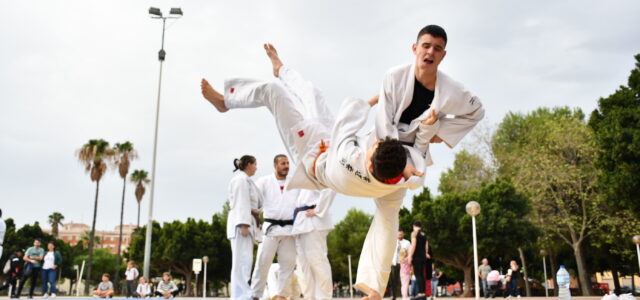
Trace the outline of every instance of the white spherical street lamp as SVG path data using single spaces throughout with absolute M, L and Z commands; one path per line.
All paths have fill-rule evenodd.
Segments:
M 475 287 L 475 295 L 476 299 L 480 298 L 479 284 L 478 279 L 478 265 L 479 267 L 478 260 L 477 245 L 476 226 L 475 217 L 480 213 L 481 209 L 480 204 L 476 201 L 471 201 L 467 203 L 465 208 L 467 213 L 472 217 L 473 246 L 474 252 L 474 269 L 475 273 L 474 277 Z

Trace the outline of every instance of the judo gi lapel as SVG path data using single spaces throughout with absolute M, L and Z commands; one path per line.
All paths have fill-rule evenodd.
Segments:
M 397 125 L 399 123 L 401 116 L 404 111 L 411 103 L 413 97 L 415 80 L 415 65 L 411 63 L 406 71 L 403 78 L 397 78 L 398 82 L 396 94 L 401 100 L 395 115 L 394 121 L 394 125 Z

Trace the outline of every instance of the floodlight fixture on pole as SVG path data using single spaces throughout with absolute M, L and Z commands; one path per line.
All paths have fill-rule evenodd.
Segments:
M 162 32 L 161 48 L 158 54 L 160 65 L 157 100 L 154 136 L 153 154 L 152 163 L 150 195 L 148 213 L 148 221 L 146 231 L 144 253 L 144 265 L 143 274 L 145 278 L 150 278 L 150 266 L 151 244 L 153 225 L 153 208 L 156 177 L 156 163 L 157 153 L 158 131 L 160 106 L 160 102 L 163 64 L 166 54 L 164 47 L 164 40 L 166 25 L 166 19 L 179 19 L 183 14 L 181 8 L 172 8 L 171 11 L 170 16 L 164 17 L 160 9 L 155 7 L 150 7 L 148 11 L 152 19 L 162 19 L 163 23 Z
M 473 245 L 474 255 L 474 269 L 475 273 L 474 277 L 475 287 L 475 298 L 478 299 L 480 298 L 479 284 L 478 279 L 478 268 L 479 264 L 478 262 L 477 243 L 476 228 L 476 224 L 475 217 L 480 213 L 481 209 L 480 204 L 475 201 L 471 201 L 466 204 L 466 211 L 472 218 Z

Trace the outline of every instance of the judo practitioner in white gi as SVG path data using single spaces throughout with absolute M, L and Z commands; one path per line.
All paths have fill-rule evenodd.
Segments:
M 221 112 L 236 108 L 246 108 L 266 106 L 274 116 L 280 134 L 291 155 L 297 159 L 299 166 L 287 187 L 317 190 L 330 188 L 337 192 L 352 196 L 376 198 L 383 197 L 399 199 L 399 203 L 388 203 L 382 198 L 376 200 L 378 211 L 363 248 L 366 253 L 364 261 L 360 258 L 361 264 L 371 268 L 358 288 L 374 299 L 380 299 L 379 293 L 386 284 L 393 251 L 387 251 L 388 245 L 377 241 L 375 236 L 390 230 L 393 234 L 397 228 L 398 213 L 406 188 L 417 189 L 423 186 L 423 173 L 419 171 L 425 168 L 424 156 L 412 147 L 403 145 L 394 139 L 375 140 L 367 149 L 367 141 L 355 135 L 364 126 L 370 107 L 379 101 L 376 96 L 368 102 L 355 98 L 349 98 L 344 102 L 335 121 L 322 96 L 321 92 L 292 69 L 282 64 L 273 46 L 266 44 L 265 49 L 274 66 L 274 75 L 280 80 L 271 82 L 248 79 L 230 79 L 225 82 L 225 95 L 219 94 L 204 78 L 201 85 L 203 96 Z M 294 101 L 302 101 L 306 108 L 314 113 L 310 118 L 304 118 L 294 105 Z M 394 227 L 382 228 L 395 220 Z
M 392 68 L 385 76 L 376 112 L 375 135 L 371 136 L 372 141 L 388 136 L 398 139 L 422 155 L 426 163 L 419 170 L 424 173 L 426 166 L 433 164 L 428 148 L 429 143 L 438 143 L 444 141 L 449 147 L 453 147 L 484 117 L 484 110 L 479 99 L 454 80 L 438 70 L 438 66 L 446 54 L 445 48 L 447 40 L 446 33 L 442 28 L 436 25 L 430 25 L 420 30 L 416 43 L 412 47 L 415 57 L 414 64 Z M 395 245 L 396 231 L 399 225 L 398 214 L 407 190 L 403 189 L 375 200 L 377 209 L 361 253 L 355 286 L 370 296 L 373 290 L 382 295 L 387 284 L 393 255 L 393 247 L 380 247 L 376 245 Z M 448 119 L 446 115 L 454 115 Z
M 298 261 L 297 265 L 301 275 L 300 280 L 304 299 L 317 300 L 332 299 L 333 286 L 330 262 L 328 258 L 327 239 L 327 235 L 333 228 L 332 222 L 329 209 L 337 193 L 329 188 L 321 191 L 313 190 L 302 190 L 298 199 L 298 206 L 295 213 L 295 219 L 292 233 L 296 235 L 296 247 L 298 255 L 297 259 Z
M 249 285 L 253 260 L 253 246 L 255 242 L 261 241 L 262 237 L 261 231 L 259 225 L 259 208 L 261 204 L 260 192 L 253 181 L 250 177 L 254 175 L 257 169 L 257 162 L 253 156 L 246 155 L 239 159 L 234 160 L 235 171 L 239 170 L 230 181 L 228 192 L 228 197 L 230 208 L 227 221 L 227 236 L 230 241 L 232 252 L 232 266 L 230 280 L 231 299 L 238 300 L 251 300 L 251 289 Z
M 236 108 L 267 107 L 274 116 L 277 126 L 285 145 L 300 164 L 286 189 L 300 188 L 318 190 L 330 188 L 337 192 L 358 197 L 379 197 L 406 188 L 416 189 L 423 186 L 423 174 L 415 168 L 424 169 L 424 159 L 416 151 L 410 152 L 409 163 L 406 152 L 413 148 L 404 146 L 397 140 L 387 138 L 378 140 L 367 148 L 365 140 L 357 136 L 357 132 L 364 126 L 374 99 L 368 102 L 357 98 L 347 98 L 343 103 L 337 118 L 331 123 L 332 117 L 320 92 L 294 70 L 282 65 L 278 69 L 278 81 L 264 81 L 240 78 L 225 80 L 225 96 L 213 89 L 204 78 L 201 86 L 203 95 L 221 112 Z M 313 118 L 305 118 L 293 103 L 299 99 L 308 107 L 312 107 L 318 114 Z M 265 45 L 268 55 L 278 57 L 271 45 Z
M 264 235 L 262 243 L 258 247 L 256 261 L 251 282 L 252 295 L 254 299 L 259 299 L 263 294 L 270 267 L 276 254 L 278 258 L 279 268 L 278 280 L 269 287 L 271 297 L 282 299 L 291 296 L 286 294 L 287 286 L 294 271 L 296 263 L 296 251 L 295 238 L 292 234 L 293 220 L 293 213 L 300 190 L 285 190 L 289 168 L 289 161 L 286 155 L 280 154 L 274 157 L 274 173 L 260 178 L 255 182 L 262 196 L 262 210 L 264 218 L 263 231 Z

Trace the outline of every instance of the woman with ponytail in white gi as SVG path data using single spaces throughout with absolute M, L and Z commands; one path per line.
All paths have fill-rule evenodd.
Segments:
M 238 171 L 231 180 L 228 191 L 228 199 L 230 207 L 227 222 L 227 236 L 230 241 L 232 252 L 232 266 L 230 279 L 231 281 L 231 299 L 238 300 L 251 300 L 251 289 L 249 283 L 253 261 L 253 247 L 254 243 L 261 240 L 261 232 L 259 226 L 259 209 L 261 200 L 259 191 L 251 178 L 255 173 L 257 169 L 257 163 L 255 157 L 249 155 L 245 155 L 238 159 L 234 160 L 235 172 Z

